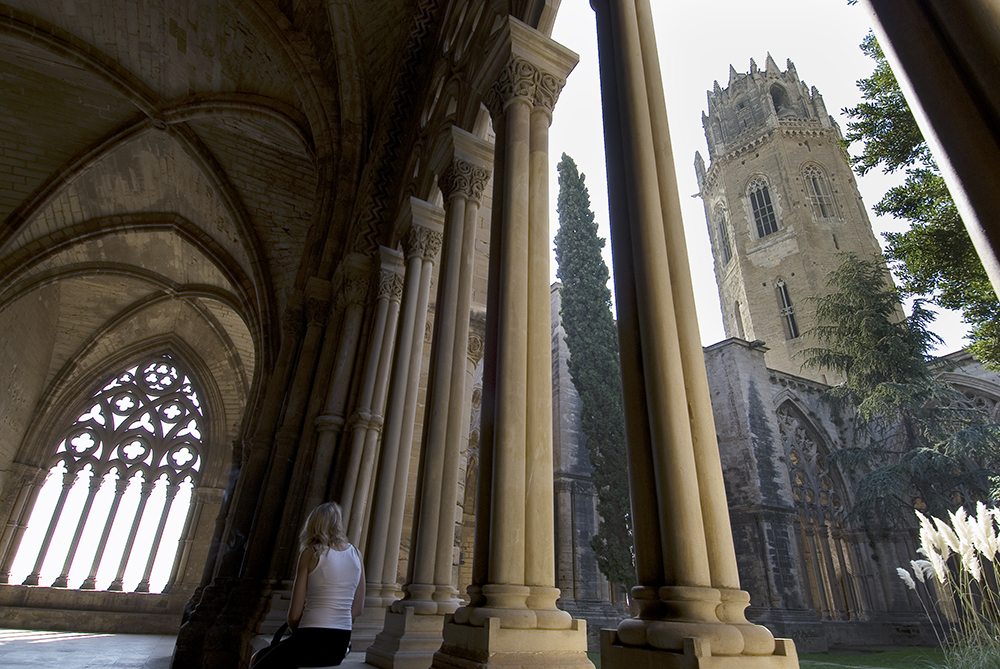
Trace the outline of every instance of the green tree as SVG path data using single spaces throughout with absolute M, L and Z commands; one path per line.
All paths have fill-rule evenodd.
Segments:
M 606 240 L 599 238 L 584 177 L 570 157 L 564 153 L 558 165 L 560 191 L 558 199 L 559 229 L 555 237 L 555 249 L 558 266 L 557 275 L 562 282 L 561 297 L 561 317 L 570 354 L 569 369 L 573 383 L 581 399 L 581 427 L 593 468 L 593 482 L 596 488 L 599 527 L 591 542 L 600 569 L 610 581 L 629 589 L 635 584 L 630 517 L 630 504 L 625 451 L 625 433 L 617 333 L 611 310 L 611 293 L 608 287 L 609 273 L 601 252 Z
M 875 60 L 876 68 L 871 76 L 857 82 L 865 101 L 844 111 L 850 119 L 846 139 L 849 144 L 861 143 L 862 153 L 850 158 L 855 170 L 862 176 L 879 165 L 885 174 L 904 170 L 907 176 L 903 184 L 890 189 L 873 210 L 880 215 L 891 215 L 908 221 L 912 227 L 903 233 L 885 233 L 887 244 L 886 254 L 906 294 L 925 296 L 929 302 L 944 308 L 959 310 L 970 327 L 970 352 L 988 368 L 1000 371 L 1000 304 L 949 192 L 884 55 L 873 34 L 869 33 L 861 44 L 862 51 Z
M 832 397 L 856 409 L 854 444 L 838 451 L 834 457 L 848 471 L 859 476 L 852 514 L 874 528 L 913 525 L 913 502 L 919 497 L 936 516 L 954 507 L 955 492 L 977 499 L 989 496 L 989 476 L 997 470 L 998 426 L 952 387 L 936 379 L 928 363 L 929 349 L 938 338 L 926 329 L 933 316 L 917 300 L 908 319 L 902 315 L 898 293 L 879 259 L 867 260 L 846 253 L 840 266 L 829 278 L 830 295 L 814 299 L 818 326 L 808 333 L 819 345 L 804 351 L 804 365 L 839 372 L 846 381 L 830 390 Z

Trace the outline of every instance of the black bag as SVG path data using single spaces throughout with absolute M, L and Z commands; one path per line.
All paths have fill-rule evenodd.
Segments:
M 255 652 L 251 658 L 249 667 L 252 667 L 278 645 L 288 628 L 288 623 L 282 623 L 277 630 L 268 646 Z

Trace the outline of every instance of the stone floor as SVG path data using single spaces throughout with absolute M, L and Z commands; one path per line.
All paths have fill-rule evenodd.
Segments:
M 4 669 L 52 668 L 65 669 L 99 669 L 111 667 L 115 669 L 168 669 L 176 637 L 171 635 L 105 634 L 0 629 L 0 666 Z M 342 667 L 366 667 L 363 654 L 352 654 L 343 662 Z

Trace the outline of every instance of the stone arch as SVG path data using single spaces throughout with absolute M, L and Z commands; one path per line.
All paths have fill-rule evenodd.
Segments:
M 775 83 L 770 87 L 769 94 L 775 112 L 779 117 L 788 116 L 794 116 L 795 112 L 786 90 L 782 85 Z
M 801 571 L 807 577 L 810 605 L 820 618 L 831 620 L 849 620 L 861 618 L 867 606 L 863 597 L 861 566 L 862 539 L 847 523 L 846 510 L 849 506 L 849 491 L 841 472 L 831 460 L 829 443 L 793 399 L 776 399 L 779 432 L 788 469 L 794 506 L 798 520 L 798 538 L 802 560 Z
M 829 174 L 825 167 L 814 161 L 808 161 L 801 164 L 799 172 L 805 193 L 809 199 L 814 216 L 817 220 L 837 218 L 837 208 L 834 197 Z
M 98 567 L 118 563 L 115 575 L 107 590 L 122 590 L 126 572 L 142 575 L 134 592 L 150 592 L 150 577 L 158 570 L 163 591 L 185 596 L 198 584 L 192 581 L 192 546 L 200 556 L 210 537 L 211 527 L 203 518 L 219 495 L 229 462 L 226 401 L 206 360 L 177 338 L 162 338 L 107 357 L 99 370 L 70 382 L 60 406 L 50 407 L 48 420 L 41 418 L 22 446 L 20 494 L 8 516 L 18 532 L 5 532 L 0 543 L 0 579 L 8 581 L 28 520 L 40 498 L 43 472 L 66 471 L 52 512 L 40 507 L 40 523 L 50 528 L 37 546 L 24 545 L 26 558 L 35 561 L 24 585 L 38 585 L 51 577 L 53 557 L 62 560 L 62 570 L 52 584 L 59 589 L 71 585 L 71 567 L 77 587 L 92 591 L 98 581 Z M 57 523 L 61 529 L 67 523 L 73 537 L 63 556 L 51 543 Z M 89 534 L 101 535 L 90 556 L 78 553 L 85 526 Z M 98 616 L 103 607 L 120 608 L 122 603 L 96 593 L 91 599 Z M 84 500 L 79 514 L 65 504 L 73 495 Z M 130 511 L 127 499 L 134 487 L 139 498 Z M 116 545 L 112 528 L 121 540 L 129 524 L 131 528 L 123 545 Z M 164 586 L 161 564 L 166 559 L 171 566 Z M 80 570 L 89 566 L 88 576 L 80 583 Z M 95 503 L 103 495 L 110 509 Z

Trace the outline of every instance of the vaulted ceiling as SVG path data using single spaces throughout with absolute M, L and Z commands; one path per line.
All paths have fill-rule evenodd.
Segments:
M 281 313 L 323 249 L 344 247 L 347 223 L 333 216 L 336 188 L 357 187 L 366 132 L 394 85 L 397 61 L 411 29 L 416 0 L 358 0 L 285 2 L 268 0 L 18 0 L 0 3 L 0 380 L 14 391 L 1 402 L 0 455 L 13 456 L 31 416 L 57 414 L 61 404 L 132 358 L 159 347 L 190 358 L 218 390 L 218 411 L 225 415 L 225 439 L 232 439 L 260 368 L 276 351 Z

